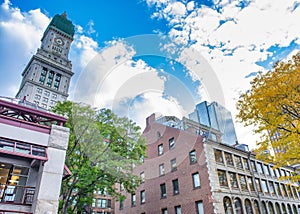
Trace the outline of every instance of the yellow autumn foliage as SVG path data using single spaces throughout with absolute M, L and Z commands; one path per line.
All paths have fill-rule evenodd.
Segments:
M 261 135 L 261 139 L 258 143 L 258 158 L 262 159 L 268 162 L 272 162 L 278 166 L 289 166 L 300 163 L 300 53 L 298 53 L 290 60 L 286 62 L 280 62 L 275 65 L 273 69 L 264 74 L 259 73 L 251 83 L 251 89 L 242 95 L 237 103 L 237 106 L 239 113 L 237 117 L 239 121 L 244 123 L 247 126 L 252 124 L 255 128 L 254 132 Z M 265 151 L 273 149 L 275 153 Z

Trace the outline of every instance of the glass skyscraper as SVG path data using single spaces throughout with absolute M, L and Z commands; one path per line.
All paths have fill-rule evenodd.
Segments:
M 189 115 L 189 118 L 200 123 L 201 124 L 215 129 L 220 131 L 222 134 L 222 143 L 230 145 L 233 145 L 237 143 L 237 139 L 235 130 L 231 114 L 228 110 L 216 102 L 209 103 L 206 101 L 203 102 L 198 104 L 197 103 L 195 111 Z

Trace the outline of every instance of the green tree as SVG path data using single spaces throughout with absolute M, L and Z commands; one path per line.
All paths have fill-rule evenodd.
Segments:
M 237 103 L 237 107 L 239 111 L 238 118 L 241 122 L 244 122 L 246 126 L 251 125 L 255 127 L 255 132 L 261 134 L 261 139 L 258 143 L 258 158 L 262 159 L 266 161 L 275 163 L 277 167 L 281 166 L 292 165 L 300 163 L 300 141 L 299 143 L 300 135 L 300 52 L 297 55 L 293 56 L 292 60 L 277 63 L 272 70 L 264 74 L 260 73 L 258 75 L 252 82 L 251 90 L 243 94 Z M 275 154 L 266 151 L 271 148 L 276 150 Z M 300 179 L 299 176 L 295 176 L 294 180 Z
M 71 213 L 81 213 L 84 207 L 92 203 L 94 190 L 105 190 L 118 199 L 123 200 L 123 196 L 113 187 L 117 183 L 122 183 L 127 192 L 133 192 L 139 184 L 140 180 L 136 175 L 132 174 L 133 166 L 141 163 L 143 156 L 144 158 L 146 147 L 145 140 L 141 137 L 140 128 L 132 121 L 126 118 L 122 118 L 115 115 L 111 110 L 103 109 L 96 111 L 88 106 L 67 101 L 63 103 L 58 103 L 54 110 L 54 112 L 67 116 L 68 119 L 65 125 L 70 129 L 70 138 L 66 156 L 66 163 L 73 175 L 62 181 L 60 201 L 60 213 L 64 214 Z

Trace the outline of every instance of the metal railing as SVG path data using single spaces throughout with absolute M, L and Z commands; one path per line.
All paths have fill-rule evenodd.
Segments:
M 32 204 L 35 191 L 35 187 L 22 186 L 14 185 L 0 185 L 0 203 L 8 203 L 26 205 L 30 205 Z

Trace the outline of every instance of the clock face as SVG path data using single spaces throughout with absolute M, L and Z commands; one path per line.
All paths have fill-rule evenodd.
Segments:
M 62 38 L 58 37 L 56 38 L 54 39 L 56 40 L 54 40 L 57 45 L 62 46 L 64 45 L 64 42 Z

